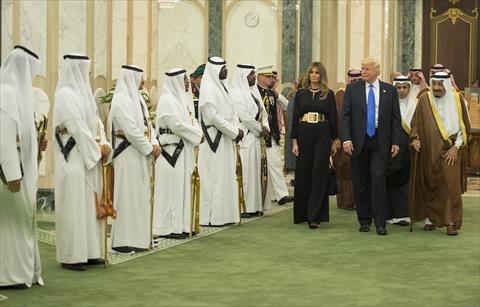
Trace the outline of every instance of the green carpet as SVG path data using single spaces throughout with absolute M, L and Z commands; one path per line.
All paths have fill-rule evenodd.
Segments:
M 331 224 L 322 224 L 319 230 L 309 230 L 306 225 L 292 225 L 292 210 L 290 210 L 236 227 L 181 245 L 104 269 L 98 266 L 85 272 L 74 272 L 61 269 L 55 261 L 55 246 L 40 244 L 46 287 L 35 286 L 27 290 L 0 290 L 8 299 L 0 302 L 2 306 L 255 306 L 480 306 L 480 198 L 466 197 L 464 203 L 464 225 L 458 237 L 447 237 L 445 228 L 430 232 L 421 231 L 421 224 L 415 225 L 413 234 L 408 232 L 408 227 L 389 226 L 387 237 L 377 236 L 374 231 L 367 233 L 358 233 L 355 213 L 337 209 L 331 204 Z

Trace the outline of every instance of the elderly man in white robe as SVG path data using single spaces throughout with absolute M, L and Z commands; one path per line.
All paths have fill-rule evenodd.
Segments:
M 268 115 L 261 101 L 262 101 L 260 94 L 256 85 L 256 75 L 254 66 L 246 64 L 238 64 L 236 70 L 235 76 L 231 91 L 231 97 L 237 109 L 241 124 L 241 129 L 246 132 L 244 137 L 240 144 L 240 151 L 243 169 L 243 185 L 245 198 L 246 212 L 242 213 L 241 218 L 249 218 L 255 216 L 261 216 L 263 213 L 263 208 L 261 184 L 261 145 L 262 137 L 269 134 L 268 121 Z
M 244 135 L 244 131 L 238 128 L 238 117 L 235 111 L 235 107 L 230 96 L 226 79 L 228 73 L 225 60 L 218 57 L 210 57 L 207 62 L 200 91 L 199 112 L 200 122 L 206 141 L 199 146 L 199 173 L 201 182 L 200 195 L 200 224 L 206 226 L 222 226 L 240 221 L 238 194 L 238 187 L 236 179 L 236 160 L 235 143 L 240 142 Z
M 147 106 L 140 97 L 139 88 L 142 80 L 143 70 L 133 65 L 123 65 L 118 77 L 109 117 L 109 128 L 112 132 L 113 164 L 115 172 L 114 185 L 114 206 L 117 211 L 117 215 L 112 228 L 112 249 L 119 253 L 132 253 L 146 251 L 151 243 L 150 229 L 151 225 L 150 200 L 151 155 L 155 159 L 160 155 L 161 150 L 150 125 Z
M 167 72 L 161 95 L 157 104 L 156 119 L 156 127 L 158 139 L 162 149 L 162 156 L 156 160 L 156 173 L 162 175 L 155 181 L 155 209 L 153 235 L 174 239 L 185 239 L 192 229 L 190 217 L 191 195 L 191 178 L 195 162 L 194 147 L 199 145 L 202 138 L 202 131 L 194 116 L 193 110 L 189 110 L 191 98 L 188 94 L 189 84 L 185 69 L 173 69 Z
M 38 169 L 37 162 L 38 150 L 37 135 L 34 123 L 34 111 L 32 97 L 32 79 L 37 74 L 40 64 L 38 57 L 33 51 L 21 46 L 15 46 L 14 50 L 8 55 L 0 70 L 1 77 L 0 86 L 1 90 L 0 109 L 0 209 L 0 287 L 11 287 L 19 289 L 25 289 L 36 283 L 43 285 L 41 274 L 41 265 L 36 234 L 36 224 L 35 215 Z
M 57 261 L 66 269 L 81 271 L 86 269 L 85 264 L 103 264 L 101 259 L 103 247 L 102 230 L 103 220 L 97 218 L 96 205 L 96 200 L 99 189 L 98 171 L 97 167 L 102 156 L 107 157 L 110 152 L 109 144 L 99 144 L 96 139 L 102 134 L 98 121 L 96 104 L 91 89 L 89 77 L 90 60 L 87 56 L 79 54 L 69 54 L 64 56 L 63 68 L 57 86 L 55 94 L 54 119 L 53 126 L 55 137 L 54 155 L 55 161 L 55 184 Z

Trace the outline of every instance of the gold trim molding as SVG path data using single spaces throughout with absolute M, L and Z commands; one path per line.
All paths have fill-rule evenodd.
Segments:
M 451 19 L 452 25 L 456 24 L 457 19 L 461 18 L 460 19 L 466 22 L 473 22 L 473 21 L 478 19 L 478 7 L 473 10 L 472 9 L 473 16 L 471 16 L 467 14 L 461 10 L 457 8 L 449 8 L 447 11 L 440 15 L 436 16 L 433 14 L 438 12 L 433 8 L 431 8 L 430 13 L 430 19 L 434 22 L 441 22 L 447 19 Z

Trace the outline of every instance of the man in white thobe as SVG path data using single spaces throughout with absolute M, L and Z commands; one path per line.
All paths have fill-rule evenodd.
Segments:
M 263 214 L 263 209 L 261 183 L 261 147 L 262 137 L 269 134 L 268 123 L 268 116 L 263 106 L 260 94 L 256 86 L 256 82 L 255 67 L 247 64 L 238 64 L 231 92 L 232 99 L 237 109 L 241 124 L 241 129 L 246 132 L 245 136 L 240 144 L 240 151 L 243 169 L 243 185 L 245 198 L 246 212 L 242 213 L 242 218 L 249 218 L 253 216 L 258 216 Z
M 96 198 L 99 191 L 98 166 L 101 156 L 108 156 L 109 150 L 108 144 L 100 145 L 96 142 L 97 135 L 101 135 L 100 127 L 98 123 L 96 103 L 92 94 L 89 78 L 90 59 L 86 56 L 78 54 L 69 54 L 64 56 L 62 72 L 58 82 L 55 94 L 54 119 L 53 126 L 55 137 L 54 155 L 55 161 L 55 184 L 57 261 L 62 264 L 62 268 L 80 271 L 86 270 L 84 263 L 95 264 L 103 264 L 102 255 L 103 247 L 102 230 L 103 220 L 97 218 L 96 205 Z
M 236 157 L 235 146 L 243 137 L 243 131 L 237 127 L 238 117 L 235 112 L 235 107 L 231 99 L 226 80 L 227 76 L 226 61 L 216 56 L 208 59 L 203 77 L 200 91 L 199 112 L 200 122 L 206 141 L 199 146 L 199 173 L 201 181 L 200 196 L 200 224 L 207 226 L 222 226 L 240 221 L 238 194 L 238 187 L 236 179 Z
M 193 110 L 188 109 L 191 99 L 188 94 L 189 84 L 185 69 L 173 69 L 167 72 L 162 91 L 157 107 L 156 116 L 156 127 L 158 139 L 162 149 L 162 155 L 156 162 L 156 173 L 162 175 L 155 179 L 155 210 L 153 235 L 175 239 L 185 239 L 192 228 L 190 219 L 191 193 L 191 178 L 194 166 L 194 147 L 199 145 L 202 138 L 202 131 L 194 117 Z
M 43 285 L 41 274 L 41 265 L 36 234 L 36 222 L 35 218 L 37 183 L 38 174 L 37 163 L 38 147 L 34 119 L 34 111 L 32 97 L 32 79 L 37 74 L 40 64 L 38 57 L 33 51 L 21 46 L 15 46 L 14 50 L 7 57 L 0 70 L 1 77 L 0 86 L 1 91 L 0 108 L 0 175 L 1 179 L 0 186 L 0 287 L 14 287 L 20 289 L 25 289 L 36 283 Z
M 145 251 L 151 244 L 150 229 L 150 194 L 151 154 L 155 158 L 159 156 L 161 151 L 149 124 L 147 107 L 140 97 L 139 89 L 144 71 L 133 65 L 123 65 L 118 77 L 109 117 L 109 128 L 112 132 L 113 164 L 115 172 L 114 185 L 114 206 L 117 211 L 117 216 L 113 223 L 112 232 L 112 249 L 120 253 L 128 253 Z

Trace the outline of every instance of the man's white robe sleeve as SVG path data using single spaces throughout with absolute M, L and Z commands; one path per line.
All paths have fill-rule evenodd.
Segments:
M 247 128 L 255 137 L 259 137 L 261 133 L 262 129 L 260 122 L 258 122 L 255 118 L 250 116 L 242 103 L 238 103 L 238 114 L 241 121 Z
M 146 156 L 152 152 L 153 148 L 152 144 L 148 142 L 144 135 L 143 131 L 141 131 L 136 127 L 132 121 L 127 119 L 120 118 L 115 119 L 115 123 L 118 128 L 123 130 L 127 139 L 138 151 Z
M 196 146 L 200 143 L 202 136 L 202 132 L 196 127 L 190 125 L 186 125 L 184 121 L 180 117 L 176 116 L 164 116 L 164 120 L 167 125 L 174 134 L 179 136 L 184 139 L 190 143 L 194 146 Z
M 20 166 L 19 154 L 18 154 L 16 137 L 17 135 L 16 127 L 15 123 L 11 117 L 10 117 L 2 111 L 0 113 L 0 128 L 1 126 L 0 134 L 0 163 L 5 176 L 7 182 L 17 180 L 22 178 Z
M 238 133 L 238 129 L 234 125 L 230 123 L 226 120 L 219 114 L 218 109 L 214 105 L 209 103 L 202 107 L 202 116 L 205 116 L 208 121 L 212 124 L 225 135 L 233 140 L 237 137 Z
M 68 131 L 71 136 L 75 139 L 76 145 L 81 154 L 82 159 L 86 168 L 87 169 L 91 169 L 96 166 L 101 158 L 101 154 L 99 146 L 88 128 L 85 123 L 79 120 L 72 119 L 64 122 L 63 124 Z
M 111 144 L 108 141 L 105 130 L 103 123 L 100 119 L 101 118 L 97 118 L 98 124 L 98 128 L 100 131 L 100 144 L 102 145 L 106 145 L 111 148 Z

